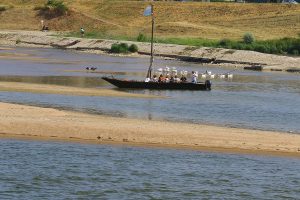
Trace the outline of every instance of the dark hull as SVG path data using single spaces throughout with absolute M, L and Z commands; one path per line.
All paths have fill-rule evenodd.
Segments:
M 119 88 L 141 89 L 147 89 L 166 90 L 211 90 L 211 82 L 207 80 L 205 83 L 197 83 L 197 84 L 186 82 L 188 83 L 164 83 L 152 82 L 148 82 L 129 80 L 124 80 L 106 77 L 102 77 L 102 79 L 103 79 Z

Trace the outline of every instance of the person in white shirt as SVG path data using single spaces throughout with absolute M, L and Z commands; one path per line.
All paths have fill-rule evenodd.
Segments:
M 80 29 L 81 37 L 84 37 L 85 31 L 82 27 Z
M 158 79 L 156 75 L 153 75 L 153 77 L 151 81 L 154 82 L 158 82 Z
M 179 79 L 177 75 L 175 75 L 174 80 L 174 82 L 179 83 L 181 81 L 180 78 Z
M 171 82 L 170 81 L 168 74 L 165 78 L 165 82 L 167 83 Z
M 198 74 L 196 72 L 192 71 L 192 83 L 196 83 L 195 84 L 197 83 Z

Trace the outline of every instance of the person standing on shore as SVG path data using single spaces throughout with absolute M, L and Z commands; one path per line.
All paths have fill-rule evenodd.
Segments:
M 85 31 L 82 26 L 80 30 L 81 36 L 82 37 L 84 37 Z

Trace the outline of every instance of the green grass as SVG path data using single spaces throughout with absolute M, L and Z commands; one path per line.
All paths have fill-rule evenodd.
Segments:
M 202 47 L 207 47 L 222 48 L 242 50 L 248 50 L 260 52 L 265 53 L 275 54 L 279 54 L 300 55 L 300 37 L 298 38 L 286 38 L 274 40 L 262 40 L 254 41 L 250 44 L 243 41 L 231 40 L 227 39 L 217 40 L 198 38 L 155 38 L 154 43 L 174 44 L 191 46 Z M 115 36 L 107 34 L 103 32 L 89 32 L 85 34 L 85 38 L 104 39 L 120 40 L 129 41 L 136 41 L 140 40 L 141 36 L 132 37 L 124 36 Z M 80 37 L 80 31 L 76 32 L 71 32 L 63 36 L 72 37 Z M 145 42 L 151 42 L 150 38 L 145 36 L 142 41 Z
M 284 39 L 272 40 L 256 41 L 250 44 L 238 41 L 234 41 L 230 40 L 226 43 L 222 45 L 223 44 L 219 44 L 217 47 L 242 50 L 250 50 L 259 52 L 263 53 L 276 54 L 284 54 L 295 55 L 299 55 L 300 49 L 300 38 L 282 38 Z
M 185 45 L 191 46 L 206 47 L 216 47 L 218 43 L 218 41 L 216 40 L 207 39 L 199 38 L 158 38 L 156 41 L 160 43 L 172 44 Z
M 132 41 L 136 41 L 136 38 L 132 37 L 124 36 L 116 36 L 108 34 L 104 32 L 85 32 L 85 34 L 84 38 L 93 39 L 106 39 L 117 40 Z M 76 32 L 70 32 L 66 34 L 64 34 L 61 36 L 68 37 L 81 37 L 81 35 L 80 31 Z
M 250 44 L 242 41 L 231 40 L 227 39 L 223 39 L 219 41 L 217 40 L 213 40 L 198 38 L 175 38 L 159 39 L 158 37 L 157 42 L 162 43 L 176 44 L 183 45 L 202 47 L 209 47 L 222 48 L 242 50 L 248 50 L 255 51 L 263 53 L 276 54 L 283 54 L 296 55 L 296 56 L 300 55 L 300 38 L 286 38 L 274 40 L 255 41 Z

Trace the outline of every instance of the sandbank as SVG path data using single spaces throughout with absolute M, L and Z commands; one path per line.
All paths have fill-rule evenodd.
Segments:
M 63 86 L 44 84 L 23 83 L 15 82 L 0 82 L 0 91 L 15 92 L 26 92 L 33 93 L 54 94 L 67 95 L 88 96 L 96 96 L 117 97 L 138 98 L 164 98 L 159 96 L 140 94 L 136 94 L 119 91 L 111 89 L 97 88 L 85 88 L 73 87 Z
M 241 153 L 265 155 L 270 155 L 291 156 L 300 157 L 300 135 L 296 134 L 284 133 L 268 131 L 252 130 L 237 128 L 221 127 L 206 125 L 160 121 L 152 121 L 140 119 L 121 118 L 59 110 L 50 108 L 45 108 L 5 103 L 0 103 L 0 138 L 12 138 L 25 139 L 48 140 L 72 141 L 102 144 L 116 144 L 138 146 L 142 146 L 192 149 L 195 150 L 219 152 Z

